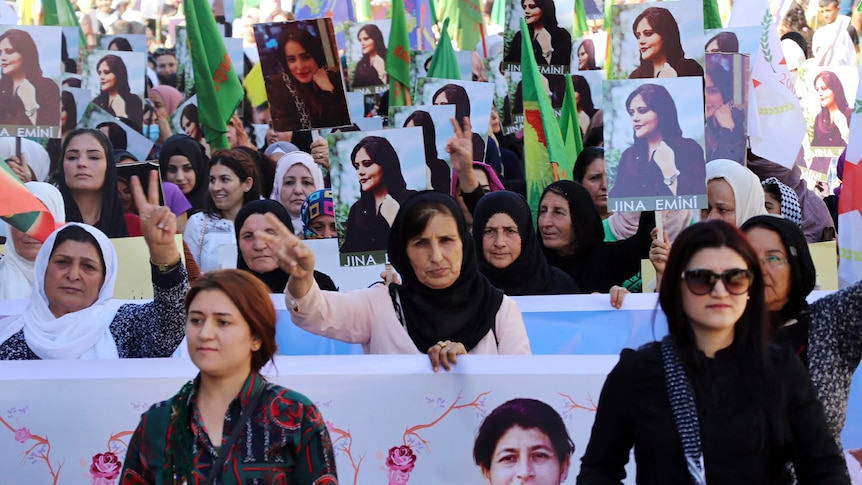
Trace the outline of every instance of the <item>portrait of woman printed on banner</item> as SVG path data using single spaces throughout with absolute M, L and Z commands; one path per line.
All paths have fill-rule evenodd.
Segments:
M 577 50 L 578 70 L 598 70 L 596 59 L 595 44 L 592 39 L 587 38 L 580 44 Z
M 354 70 L 352 88 L 388 85 L 388 76 L 385 65 L 387 50 L 383 35 L 378 26 L 371 24 L 366 24 L 358 31 L 357 36 L 360 45 L 362 56 Z
M 266 78 L 272 124 L 275 130 L 279 132 L 305 130 L 315 128 L 340 126 L 351 124 L 340 70 L 337 65 L 328 66 L 322 38 L 314 35 L 303 27 L 304 23 L 287 23 L 279 37 L 277 55 L 282 72 Z
M 341 253 L 386 250 L 390 228 L 401 205 L 415 191 L 408 190 L 401 171 L 401 165 L 398 155 L 388 139 L 377 136 L 369 136 L 362 139 L 353 149 L 351 155 L 351 162 L 359 180 L 360 190 L 360 199 L 351 206 L 348 217 L 344 242 L 340 249 Z
M 532 41 L 534 54 L 538 66 L 549 65 L 570 66 L 571 62 L 572 46 L 571 34 L 565 29 L 558 26 L 555 4 L 553 0 L 523 0 L 521 4 Z M 522 34 L 518 30 L 509 45 L 509 49 L 503 62 L 521 64 Z
M 733 105 L 733 76 L 716 60 L 710 59 L 707 63 L 705 82 L 705 113 L 706 119 L 705 128 L 706 160 L 728 159 L 743 163 L 746 155 L 746 139 L 745 112 Z
M 674 100 L 664 86 L 653 84 L 642 84 L 630 93 L 626 101 L 626 108 L 631 120 L 633 131 L 633 144 L 622 153 L 618 167 L 615 183 L 609 194 L 610 198 L 652 196 L 702 195 L 705 191 L 705 165 L 703 148 L 693 139 L 683 137 Z
M 852 110 L 847 101 L 842 83 L 837 75 L 831 71 L 821 71 L 814 79 L 814 88 L 819 100 L 821 109 L 815 118 L 811 146 L 816 147 L 845 147 L 849 134 L 849 123 Z
M 39 61 L 39 53 L 35 43 L 29 33 L 18 29 L 9 29 L 0 36 L 0 89 L 0 125 L 41 126 L 55 126 L 59 124 L 60 108 L 60 87 L 52 80 L 44 76 Z
M 597 108 L 592 98 L 592 92 L 588 82 L 583 76 L 577 75 L 572 75 L 573 88 L 575 93 L 575 98 L 578 115 L 578 121 L 582 136 L 584 139 L 593 127 L 599 127 L 603 126 L 603 111 Z
M 128 118 L 141 126 L 143 122 L 143 104 L 140 97 L 131 92 L 127 68 L 122 58 L 113 54 L 109 54 L 100 59 L 96 65 L 99 81 L 100 93 L 92 102 L 118 118 Z
M 465 88 L 456 84 L 447 84 L 437 90 L 432 97 L 432 101 L 433 105 L 455 105 L 455 117 L 462 129 L 464 128 L 464 118 L 470 118 L 471 114 L 471 103 L 467 92 Z M 473 132 L 473 161 L 483 161 L 485 152 L 485 142 L 482 136 Z
M 406 127 L 413 127 L 417 126 L 422 128 L 425 148 L 425 156 L 429 187 L 441 192 L 448 193 L 450 188 L 452 168 L 443 160 L 439 158 L 436 142 L 436 131 L 433 118 L 427 111 L 421 110 L 417 110 L 408 116 L 403 126 Z
M 629 78 L 651 78 L 693 76 L 703 76 L 703 68 L 694 60 L 685 58 L 685 53 L 681 44 L 679 27 L 671 12 L 664 8 L 658 7 L 649 7 L 639 14 L 633 23 L 632 28 L 640 54 L 640 65 L 630 74 Z

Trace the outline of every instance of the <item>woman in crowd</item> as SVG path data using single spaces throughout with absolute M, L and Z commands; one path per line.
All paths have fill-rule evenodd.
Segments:
M 544 191 L 540 200 L 537 226 L 540 236 L 540 244 L 549 263 L 560 268 L 572 277 L 580 291 L 606 293 L 615 285 L 621 284 L 638 273 L 640 269 L 640 260 L 647 258 L 652 238 L 650 233 L 655 225 L 653 211 L 641 212 L 637 234 L 628 239 L 611 243 L 605 243 L 602 221 L 595 207 L 593 197 L 587 189 L 573 181 L 562 180 L 550 184 Z
M 451 169 L 447 163 L 440 158 L 437 150 L 436 131 L 433 119 L 427 111 L 421 110 L 416 110 L 408 116 L 404 123 L 403 127 L 413 127 L 417 126 L 422 127 L 425 151 L 425 156 L 428 178 L 428 187 L 446 194 L 450 187 L 451 175 Z
M 603 114 L 602 110 L 595 107 L 592 97 L 592 93 L 588 83 L 584 77 L 579 75 L 572 75 L 573 88 L 574 88 L 578 113 L 578 121 L 582 136 L 584 137 L 595 127 L 599 127 L 603 126 Z
M 823 410 L 803 366 L 790 349 L 766 345 L 763 326 L 766 319 L 764 283 L 756 253 L 737 229 L 722 221 L 708 221 L 685 228 L 673 245 L 667 267 L 668 276 L 662 280 L 659 302 L 668 320 L 669 336 L 635 350 L 623 349 L 618 363 L 604 383 L 588 447 L 584 455 L 577 484 L 619 483 L 626 475 L 624 468 L 634 447 L 638 483 L 794 483 L 786 466 L 792 462 L 799 484 L 848 484 L 847 471 L 842 455 L 829 432 Z
M 339 65 L 331 66 L 327 64 L 322 41 L 304 29 L 297 26 L 285 28 L 280 36 L 278 46 L 278 58 L 282 68 L 282 73 L 267 77 L 266 83 L 277 89 L 268 89 L 271 118 L 274 130 L 282 132 L 324 127 L 332 127 L 351 124 Z
M 34 267 L 37 255 L 43 243 L 3 221 L 0 225 L 6 226 L 5 256 L 0 261 L 0 299 L 27 299 L 32 294 L 34 277 Z M 53 185 L 42 182 L 27 182 L 25 187 L 44 204 L 51 214 L 55 223 L 59 226 L 65 223 L 65 209 L 62 195 Z M 0 335 L 0 342 L 9 337 Z
M 169 400 L 155 405 L 144 414 L 130 441 L 120 480 L 124 483 L 223 483 L 233 481 L 244 483 L 265 479 L 270 483 L 337 483 L 334 455 L 326 424 L 317 407 L 304 395 L 266 381 L 260 372 L 262 367 L 273 359 L 276 349 L 276 313 L 265 286 L 246 272 L 234 270 L 222 270 L 198 279 L 186 298 L 187 319 L 185 327 L 191 360 L 201 372 Z
M 154 295 L 153 301 L 143 304 L 125 304 L 112 298 L 117 274 L 118 262 L 114 247 L 104 233 L 87 224 L 72 223 L 54 231 L 46 240 L 39 251 L 35 263 L 35 282 L 30 300 L 22 315 L 1 322 L 7 329 L 3 334 L 12 336 L 0 343 L 0 359 L 69 359 L 169 357 L 183 339 L 183 299 L 188 289 L 188 281 L 174 238 L 176 231 L 175 216 L 165 207 L 158 205 L 157 174 L 153 173 L 149 181 L 150 193 L 146 198 L 137 182 L 135 192 L 136 204 L 140 212 L 145 241 L 148 247 Z
M 718 62 L 708 62 L 705 77 L 705 109 L 706 121 L 705 128 L 706 160 L 725 159 L 730 159 L 740 163 L 744 163 L 747 143 L 744 111 L 732 105 L 733 79 L 731 74 Z
M 611 214 L 608 210 L 608 195 L 607 178 L 605 168 L 605 153 L 603 147 L 586 147 L 578 156 L 575 163 L 572 179 L 586 188 L 592 197 L 595 207 L 603 221 L 607 220 Z
M 456 84 L 446 84 L 435 92 L 432 98 L 433 105 L 455 105 L 455 118 L 463 131 L 467 125 L 465 120 L 470 120 L 471 112 L 471 105 L 469 97 L 465 88 Z M 476 133 L 472 133 L 473 153 L 473 161 L 481 161 L 485 159 L 485 142 L 482 136 Z
M 0 37 L 0 86 L 0 123 L 4 125 L 57 125 L 60 111 L 60 99 L 59 88 L 53 80 L 43 76 L 36 45 L 29 33 L 15 28 L 6 31 Z
M 566 29 L 559 27 L 556 15 L 556 8 L 554 0 L 523 0 L 521 4 L 533 47 L 534 55 L 539 66 L 552 65 L 569 66 L 571 62 L 572 44 L 571 35 Z M 522 35 L 519 30 L 513 37 L 505 58 L 505 62 L 521 64 Z
M 273 213 L 286 228 L 292 228 L 291 219 L 284 207 L 280 203 L 273 200 L 262 199 L 253 201 L 245 204 L 237 215 L 235 223 L 236 244 L 238 248 L 237 269 L 244 270 L 254 275 L 268 287 L 270 293 L 283 293 L 290 274 L 279 268 L 276 255 L 267 245 L 262 233 L 276 234 L 278 229 L 268 222 L 264 216 L 267 213 Z M 314 277 L 321 289 L 338 291 L 333 282 L 326 274 L 315 271 Z
M 483 421 L 478 431 L 473 450 L 473 456 L 485 479 L 491 485 L 503 485 L 515 483 L 523 483 L 531 478 L 534 483 L 546 485 L 560 485 L 566 480 L 575 446 L 568 433 L 564 422 L 559 413 L 546 403 L 533 399 L 519 398 L 508 401 L 494 409 Z
M 385 65 L 387 54 L 387 49 L 382 32 L 375 24 L 369 23 L 361 27 L 356 36 L 359 42 L 362 55 L 355 68 L 352 79 L 352 88 L 379 86 L 388 85 L 388 76 Z
M 133 121 L 140 127 L 143 123 L 143 104 L 139 96 L 131 92 L 127 67 L 121 57 L 110 54 L 100 59 L 96 65 L 99 79 L 100 93 L 97 97 L 93 99 L 93 103 L 119 118 L 127 118 Z
M 783 183 L 776 177 L 769 177 L 761 182 L 764 191 L 765 207 L 767 213 L 782 216 L 801 227 L 802 223 L 802 209 L 797 194 L 788 186 Z
M 480 198 L 486 193 L 506 190 L 504 185 L 492 167 L 485 163 L 476 161 L 472 162 L 467 161 L 466 165 L 472 167 L 469 171 L 453 167 L 451 192 L 461 208 L 469 227 L 472 227 L 473 221 L 472 210 Z M 453 159 L 458 155 L 452 153 Z M 472 177 L 464 176 L 472 173 Z
M 209 160 L 205 153 L 203 146 L 187 135 L 180 134 L 171 136 L 166 140 L 159 154 L 159 165 L 163 180 L 176 184 L 192 206 L 192 211 L 197 212 L 203 210 L 208 190 Z
M 480 199 L 473 213 L 473 223 L 472 234 L 477 251 L 479 270 L 489 280 L 491 284 L 510 296 L 568 294 L 580 292 L 573 279 L 559 268 L 549 265 L 540 247 L 532 222 L 532 214 L 525 198 L 519 194 L 508 191 L 500 191 L 487 194 Z
M 735 33 L 728 31 L 724 31 L 718 33 L 707 41 L 705 45 L 705 53 L 739 53 L 739 42 Z
M 640 53 L 640 65 L 630 74 L 629 78 L 647 78 L 697 76 L 703 76 L 703 69 L 696 61 L 686 58 L 680 39 L 679 27 L 675 18 L 667 9 L 659 7 L 649 7 L 639 14 L 633 23 L 632 28 Z
M 626 101 L 626 108 L 631 118 L 633 129 L 633 144 L 622 153 L 618 166 L 615 183 L 610 192 L 610 198 L 654 196 L 672 197 L 679 195 L 695 195 L 704 193 L 704 153 L 702 148 L 695 140 L 683 137 L 674 100 L 664 86 L 644 83 L 631 92 Z
M 333 195 L 331 189 L 322 189 L 314 192 L 307 197 L 301 208 L 301 216 L 303 228 L 302 239 L 317 239 L 338 238 Z
M 276 167 L 275 176 L 270 199 L 280 202 L 290 215 L 294 232 L 298 236 L 302 233 L 301 208 L 307 197 L 312 193 L 325 187 L 322 171 L 310 154 L 300 151 L 295 151 L 284 155 L 280 158 Z
M 840 449 L 840 436 L 845 423 L 849 393 L 852 377 L 862 358 L 862 348 L 859 344 L 862 339 L 862 283 L 858 282 L 808 304 L 806 300 L 816 283 L 816 272 L 805 237 L 798 225 L 789 220 L 770 215 L 755 216 L 741 225 L 760 262 L 764 278 L 766 304 L 775 341 L 786 344 L 798 354 L 807 368 L 824 409 L 828 426 Z
M 379 285 L 345 294 L 322 291 L 313 279 L 314 253 L 282 225 L 277 235 L 263 235 L 278 256 L 280 268 L 291 273 L 285 297 L 292 321 L 306 331 L 345 342 L 362 344 L 365 353 L 428 354 L 434 372 L 442 365 L 448 371 L 460 354 L 530 354 L 530 348 L 521 313 L 514 301 L 495 288 L 478 272 L 475 249 L 465 221 L 452 197 L 433 191 L 424 191 L 411 197 L 401 206 L 389 237 L 388 253 L 390 262 L 401 277 L 402 284 Z M 266 215 L 272 221 L 277 221 L 274 216 Z
M 842 147 L 846 145 L 849 134 L 849 123 L 852 112 L 845 95 L 843 86 L 838 76 L 831 71 L 822 71 L 815 76 L 814 87 L 819 98 L 821 110 L 815 118 L 813 136 L 810 144 L 814 147 Z
M 169 117 L 177 110 L 183 99 L 183 95 L 174 87 L 167 85 L 159 85 L 148 90 L 148 98 L 153 109 L 155 115 L 148 124 L 144 123 L 144 134 L 156 144 L 163 145 L 171 135 L 172 131 L 169 121 Z
M 760 188 L 760 180 L 751 170 L 732 160 L 720 159 L 706 163 L 706 172 L 708 209 L 701 209 L 701 220 L 721 219 L 737 227 L 741 226 L 745 221 L 754 216 L 766 213 L 763 189 Z
M 595 46 L 593 39 L 586 38 L 579 46 L 577 50 L 578 70 L 584 71 L 585 70 L 598 70 L 596 59 Z
M 340 252 L 356 252 L 382 250 L 386 249 L 390 231 L 400 207 L 414 191 L 408 189 L 404 180 L 398 155 L 388 140 L 378 136 L 369 136 L 362 139 L 352 150 L 351 161 L 359 179 L 360 189 L 360 199 L 351 206 L 348 216 L 345 239 Z
M 247 203 L 260 198 L 259 179 L 254 162 L 247 153 L 237 150 L 229 149 L 216 151 L 211 161 L 209 171 L 209 189 L 204 205 L 204 210 L 195 214 L 189 218 L 183 239 L 202 273 L 221 268 L 235 266 L 235 260 L 225 260 L 220 253 L 223 247 L 236 249 L 234 221 L 240 209 Z
M 63 197 L 67 221 L 81 222 L 94 226 L 110 237 L 123 237 L 128 236 L 127 226 L 117 188 L 117 173 L 113 148 L 109 140 L 101 131 L 88 128 L 79 128 L 65 135 L 61 149 L 63 160 L 56 178 L 57 185 Z

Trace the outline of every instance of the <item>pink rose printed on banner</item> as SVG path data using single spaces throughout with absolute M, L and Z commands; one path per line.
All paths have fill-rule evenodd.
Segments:
M 408 483 L 417 458 L 410 446 L 403 445 L 390 448 L 386 463 L 388 469 L 389 485 L 403 485 Z
M 110 452 L 94 454 L 90 468 L 90 473 L 92 478 L 91 485 L 115 485 L 123 464 L 114 453 Z
M 32 435 L 29 429 L 25 427 L 22 427 L 15 431 L 14 438 L 17 441 L 23 445 Z

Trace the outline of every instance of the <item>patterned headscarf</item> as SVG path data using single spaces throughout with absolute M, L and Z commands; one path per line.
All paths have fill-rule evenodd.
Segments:
M 335 216 L 333 195 L 331 189 L 324 189 L 315 191 L 307 197 L 301 208 L 301 219 L 303 226 L 303 237 L 306 239 L 318 239 L 322 237 L 309 227 L 311 222 L 318 217 L 324 215 Z
M 778 186 L 780 193 L 781 214 L 787 219 L 801 227 L 802 221 L 802 209 L 797 195 L 795 191 L 775 177 L 769 177 L 762 182 L 763 186 L 774 184 Z

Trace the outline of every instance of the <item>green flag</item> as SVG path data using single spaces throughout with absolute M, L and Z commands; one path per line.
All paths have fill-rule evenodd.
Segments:
M 229 148 L 226 124 L 243 98 L 244 92 L 238 76 L 228 55 L 211 9 L 207 0 L 184 0 L 184 6 L 189 46 L 193 66 L 199 113 L 199 119 L 204 131 L 205 138 L 213 150 Z
M 704 29 L 719 29 L 723 27 L 718 7 L 717 0 L 703 0 Z
M 449 22 L 448 16 L 444 21 L 441 31 L 441 35 L 433 54 L 432 60 L 427 73 L 427 77 L 435 78 L 461 80 L 461 75 L 455 52 L 450 39 L 447 29 Z
M 561 179 L 570 179 L 572 175 L 571 166 L 563 141 L 558 122 L 555 118 L 548 91 L 543 82 L 543 76 L 539 73 L 528 28 L 523 17 L 521 22 L 522 41 L 521 62 L 524 129 L 524 153 L 528 200 L 535 217 L 537 213 L 539 201 L 544 188 L 552 182 Z
M 479 0 L 460 0 L 457 5 L 458 10 L 457 25 L 457 39 L 459 50 L 466 51 L 473 51 L 476 47 L 482 37 L 482 29 L 484 20 L 482 15 L 481 4 Z
M 71 4 L 69 0 L 47 0 L 43 2 L 43 25 L 50 26 L 57 26 L 78 27 L 78 39 L 80 48 L 85 49 L 87 46 L 87 42 Z
M 371 7 L 370 0 L 347 0 L 350 1 L 354 1 L 354 9 L 356 17 L 357 22 L 364 22 L 372 20 L 372 11 Z
M 386 56 L 386 69 L 388 73 L 390 85 L 389 98 L 389 106 L 408 106 L 412 104 L 410 94 L 410 61 L 411 53 L 403 0 L 393 0 L 390 7 L 392 20 Z
M 507 26 L 505 20 L 505 16 L 506 2 L 502 0 L 495 0 L 493 4 L 491 13 L 490 18 L 490 23 L 499 26 L 505 30 Z
M 572 79 L 571 75 L 566 75 L 566 87 L 559 124 L 566 152 L 568 154 L 569 160 L 574 161 L 583 149 L 583 144 L 582 135 L 578 119 L 578 113 Z M 573 174 L 574 166 L 573 162 L 570 167 L 563 168 L 569 175 Z
M 575 0 L 575 17 L 573 26 L 572 37 L 574 39 L 581 37 L 590 32 L 587 23 L 586 13 L 583 0 Z

